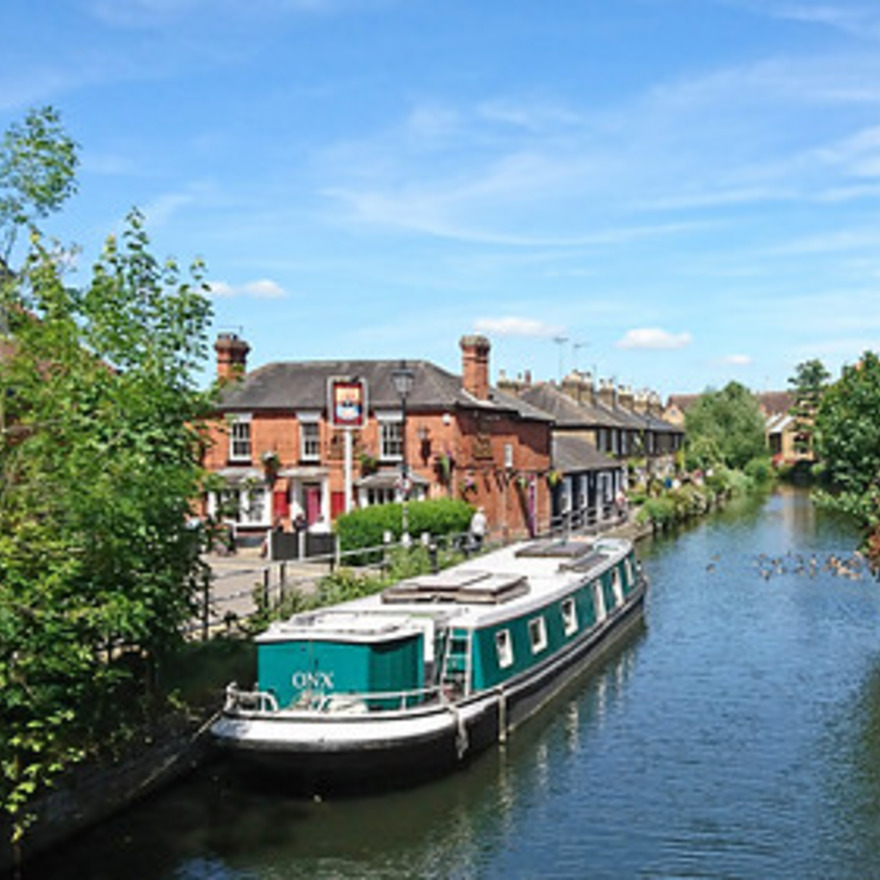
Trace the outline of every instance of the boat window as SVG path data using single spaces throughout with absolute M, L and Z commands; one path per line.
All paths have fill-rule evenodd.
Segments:
M 575 602 L 573 598 L 569 598 L 564 600 L 561 607 L 564 632 L 566 636 L 570 636 L 576 632 L 578 627 L 577 612 Z
M 547 646 L 547 638 L 545 621 L 543 617 L 538 617 L 529 621 L 528 626 L 531 646 L 533 653 L 538 653 L 544 650 Z
M 514 662 L 512 641 L 511 640 L 509 630 L 504 629 L 497 632 L 495 636 L 496 649 L 499 667 L 503 669 L 511 666 Z
M 593 593 L 594 603 L 597 623 L 602 623 L 605 619 L 607 614 L 604 595 L 601 586 L 601 582 L 597 580 L 592 582 L 591 586 Z
M 615 607 L 623 603 L 624 599 L 622 588 L 622 584 L 621 573 L 619 567 L 615 567 L 612 571 L 612 588 L 614 599 L 614 603 Z
M 624 562 L 626 579 L 625 579 L 627 587 L 631 587 L 635 582 L 631 557 L 626 557 Z

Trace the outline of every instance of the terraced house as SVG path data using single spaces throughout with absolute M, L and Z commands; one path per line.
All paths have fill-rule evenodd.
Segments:
M 632 477 L 641 479 L 650 474 L 662 478 L 675 472 L 674 455 L 683 443 L 683 429 L 660 418 L 660 401 L 658 395 L 646 391 L 635 393 L 629 388 L 603 379 L 596 387 L 590 374 L 572 371 L 559 385 L 551 382 L 533 382 L 529 373 L 518 379 L 499 378 L 498 385 L 553 418 L 555 486 L 552 495 L 553 522 L 578 527 L 596 525 L 617 517 L 621 512 L 621 500 Z
M 247 371 L 248 344 L 233 334 L 222 334 L 215 343 L 218 377 L 225 383 L 204 464 L 221 478 L 224 486 L 205 500 L 205 512 L 231 522 L 240 537 L 262 535 L 275 524 L 289 530 L 298 522 L 311 529 L 326 529 L 345 510 L 402 499 L 405 487 L 409 498 L 459 497 L 484 508 L 491 532 L 500 535 L 522 535 L 546 530 L 550 524 L 551 418 L 517 397 L 489 385 L 489 341 L 480 334 L 460 339 L 462 373 L 457 376 L 425 360 L 344 360 L 275 362 Z

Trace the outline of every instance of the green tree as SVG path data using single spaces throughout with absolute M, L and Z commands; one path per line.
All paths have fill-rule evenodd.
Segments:
M 822 472 L 832 491 L 818 491 L 815 496 L 824 505 L 855 515 L 865 529 L 875 530 L 880 522 L 880 434 L 877 423 L 877 415 L 880 410 L 880 360 L 874 352 L 866 352 L 857 366 L 845 368 L 840 379 L 828 388 L 820 402 L 815 421 L 814 445 L 821 462 Z
M 744 386 L 732 380 L 721 391 L 706 391 L 695 404 L 687 410 L 685 417 L 686 447 L 686 456 L 688 467 L 706 468 L 721 464 L 733 468 L 742 469 L 753 459 L 766 456 L 767 450 L 764 420 L 756 397 Z
M 132 212 L 120 242 L 110 237 L 85 289 L 67 287 L 60 271 L 66 259 L 34 235 L 26 262 L 9 287 L 8 317 L 12 346 L 0 364 L 0 394 L 6 402 L 7 430 L 0 437 L 0 714 L 0 805 L 15 819 L 14 837 L 22 837 L 26 803 L 71 761 L 134 719 L 131 707 L 144 708 L 152 673 L 164 652 L 180 642 L 204 574 L 194 531 L 187 528 L 191 503 L 201 488 L 202 418 L 209 413 L 210 395 L 196 387 L 193 371 L 207 357 L 210 305 L 199 264 L 185 277 L 173 261 L 161 265 L 152 257 L 140 214 Z
M 794 375 L 788 381 L 795 395 L 795 401 L 790 411 L 795 419 L 795 448 L 802 454 L 813 450 L 813 434 L 815 417 L 830 376 L 820 359 L 813 359 L 798 364 Z
M 77 189 L 75 174 L 79 162 L 77 145 L 63 129 L 58 112 L 51 107 L 30 110 L 21 124 L 14 124 L 6 131 L 0 144 L 0 266 L 8 263 L 19 233 L 25 227 L 33 226 L 38 218 L 44 218 L 61 207 L 62 203 Z

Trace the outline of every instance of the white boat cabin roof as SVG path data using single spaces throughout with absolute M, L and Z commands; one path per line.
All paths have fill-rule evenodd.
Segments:
M 355 642 L 389 641 L 424 632 L 432 623 L 471 629 L 520 616 L 560 598 L 576 586 L 624 557 L 632 547 L 628 540 L 611 538 L 570 538 L 557 540 L 545 539 L 515 544 L 480 556 L 440 572 L 408 578 L 374 595 L 295 616 L 287 621 L 272 624 L 257 640 L 263 642 L 310 639 Z

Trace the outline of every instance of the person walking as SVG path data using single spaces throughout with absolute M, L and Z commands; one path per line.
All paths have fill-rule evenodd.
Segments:
M 477 508 L 472 517 L 469 530 L 470 538 L 473 549 L 478 552 L 482 547 L 485 536 L 487 523 L 483 506 Z

